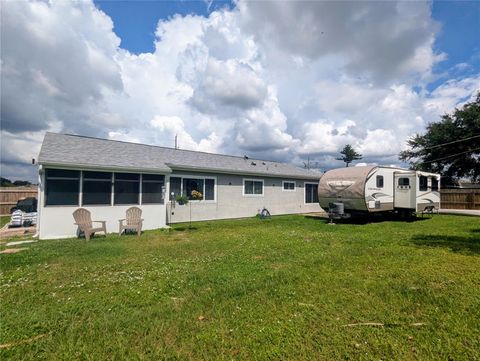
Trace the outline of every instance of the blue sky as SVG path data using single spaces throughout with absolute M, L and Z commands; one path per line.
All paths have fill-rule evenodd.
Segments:
M 112 1 L 96 0 L 95 3 L 99 8 L 111 17 L 114 23 L 114 31 L 121 39 L 121 47 L 128 50 L 133 53 L 137 54 L 145 52 L 154 52 L 155 31 L 159 20 L 171 18 L 177 14 L 183 16 L 191 14 L 206 16 L 213 11 L 225 7 L 231 8 L 235 5 L 229 1 L 213 1 L 209 2 L 205 1 Z
M 111 17 L 114 23 L 114 31 L 121 39 L 121 47 L 135 54 L 154 51 L 155 31 L 158 21 L 168 19 L 178 14 L 184 16 L 190 14 L 208 16 L 211 12 L 224 7 L 234 8 L 235 4 L 231 1 L 111 1 L 95 0 L 95 4 L 103 11 Z M 448 73 L 453 75 L 460 76 L 472 74 L 480 70 L 480 1 L 432 1 L 432 17 L 441 24 L 441 29 L 437 36 L 434 47 L 437 52 L 443 52 L 447 54 L 447 58 L 435 65 L 434 72 L 438 74 Z M 446 74 L 429 85 L 429 91 L 441 84 L 445 79 Z M 469 67 L 454 67 L 462 63 L 469 64 Z

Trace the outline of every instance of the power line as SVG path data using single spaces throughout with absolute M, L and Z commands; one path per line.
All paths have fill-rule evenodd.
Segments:
M 460 155 L 476 151 L 476 150 L 480 150 L 480 148 L 475 148 L 477 149 L 473 149 L 466 151 L 455 154 L 441 158 L 420 163 L 421 164 L 426 164 L 431 163 L 442 160 L 446 159 Z
M 474 136 L 462 139 L 449 142 L 440 144 L 434 146 L 422 148 L 422 150 L 425 150 L 437 148 L 442 146 L 456 143 L 480 137 L 480 135 L 476 135 Z

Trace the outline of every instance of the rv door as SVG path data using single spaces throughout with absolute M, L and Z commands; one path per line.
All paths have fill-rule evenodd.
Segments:
M 416 205 L 415 201 L 416 179 L 415 174 L 409 173 L 395 173 L 394 180 L 394 208 L 416 209 Z

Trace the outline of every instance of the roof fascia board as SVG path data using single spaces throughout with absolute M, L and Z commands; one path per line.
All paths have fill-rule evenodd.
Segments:
M 206 172 L 224 174 L 244 175 L 261 177 L 282 178 L 299 179 L 303 179 L 320 180 L 321 174 L 317 176 L 311 175 L 295 175 L 284 173 L 286 174 L 276 174 L 265 172 L 252 172 L 240 171 L 228 170 L 213 168 L 196 167 L 180 166 L 169 163 L 165 163 L 174 171 L 185 171 L 192 172 L 190 171 L 201 172 Z

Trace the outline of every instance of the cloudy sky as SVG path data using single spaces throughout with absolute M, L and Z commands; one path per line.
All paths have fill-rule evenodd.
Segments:
M 45 131 L 71 133 L 173 147 L 176 133 L 180 148 L 241 155 L 290 162 L 299 166 L 308 156 L 323 170 L 343 165 L 334 159 L 347 142 L 364 155 L 364 161 L 398 165 L 397 155 L 411 134 L 423 131 L 427 124 L 473 98 L 480 87 L 480 2 L 249 2 L 229 2 L 5 1 L 1 8 L 1 174 L 6 178 L 35 180 L 35 169 L 29 162 L 36 157 Z

